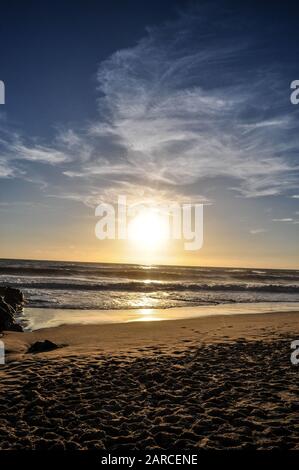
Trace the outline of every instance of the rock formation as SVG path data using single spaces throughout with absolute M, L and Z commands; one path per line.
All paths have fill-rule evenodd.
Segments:
M 24 298 L 22 292 L 18 289 L 13 288 L 9 287 L 0 287 L 0 332 L 4 330 L 11 331 L 23 331 L 21 326 L 16 322 L 15 318 L 15 314 L 19 311 L 21 311 L 24 302 Z

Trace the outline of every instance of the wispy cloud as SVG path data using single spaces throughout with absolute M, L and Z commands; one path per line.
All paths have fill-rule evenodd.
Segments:
M 64 174 L 72 177 L 104 175 L 121 181 L 130 175 L 131 181 L 155 181 L 161 185 L 166 184 L 180 188 L 196 183 L 208 178 L 223 177 L 237 194 L 249 197 L 273 195 L 279 194 L 297 185 L 297 179 L 293 172 L 299 168 L 287 156 L 298 145 L 296 139 L 286 140 L 286 132 L 295 125 L 285 113 L 273 109 L 273 118 L 263 119 L 275 106 L 262 96 L 273 79 L 271 69 L 262 77 L 249 70 L 252 80 L 248 88 L 248 68 L 244 64 L 248 50 L 257 48 L 245 38 L 217 41 L 213 30 L 208 40 L 205 31 L 200 35 L 201 18 L 196 16 L 183 16 L 176 22 L 149 30 L 148 35 L 135 47 L 117 52 L 101 65 L 98 72 L 99 90 L 102 94 L 99 105 L 102 121 L 93 124 L 89 130 L 91 137 L 100 139 L 109 138 L 118 150 L 113 158 L 96 160 L 78 171 L 68 171 Z M 225 85 L 216 77 L 217 70 L 221 70 Z M 245 115 L 247 109 L 255 110 L 250 116 Z M 230 73 L 231 77 L 230 83 L 225 83 Z M 272 99 L 280 97 L 273 93 Z
M 274 222 L 292 222 L 295 220 L 292 218 L 275 218 L 271 220 Z
M 97 74 L 99 97 L 98 101 L 99 119 L 78 131 L 70 129 L 59 132 L 54 143 L 45 145 L 35 142 L 25 143 L 17 135 L 9 142 L 2 141 L 3 150 L 0 159 L 0 177 L 12 177 L 18 169 L 26 173 L 26 168 L 18 162 L 36 162 L 57 167 L 68 183 L 64 195 L 71 198 L 79 196 L 88 202 L 111 188 L 122 187 L 129 191 L 142 187 L 150 193 L 154 191 L 184 194 L 191 188 L 200 187 L 202 181 L 220 177 L 236 196 L 250 197 L 271 196 L 286 193 L 298 186 L 298 164 L 293 156 L 298 150 L 299 141 L 293 131 L 295 117 L 289 117 L 283 105 L 280 74 L 271 63 L 267 63 L 267 51 L 260 50 L 258 42 L 253 42 L 245 31 L 234 27 L 234 20 L 228 16 L 224 18 L 220 31 L 217 15 L 209 17 L 208 23 L 199 10 L 181 15 L 177 20 L 155 28 L 149 28 L 145 37 L 134 47 L 118 51 L 101 64 Z M 77 179 L 83 180 L 87 186 L 80 190 L 77 186 Z M 256 59 L 253 65 L 251 58 L 253 53 Z
M 0 178 L 14 177 L 15 173 L 14 169 L 10 166 L 5 158 L 1 157 L 0 158 Z
M 267 230 L 263 228 L 255 228 L 257 229 L 252 229 L 250 230 L 250 234 L 255 235 L 262 234 L 260 233 L 265 233 Z

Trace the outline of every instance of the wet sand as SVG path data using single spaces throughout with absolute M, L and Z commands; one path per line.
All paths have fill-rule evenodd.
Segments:
M 270 313 L 279 313 L 292 312 L 298 308 L 298 304 L 293 302 L 250 302 L 248 303 L 232 303 L 213 305 L 206 305 L 186 307 L 156 308 L 144 308 L 104 310 L 98 309 L 94 310 L 90 310 L 58 308 L 25 308 L 19 320 L 26 331 L 32 331 L 44 328 L 51 328 L 63 325 L 91 325 L 121 323 L 148 321 L 181 320 L 214 316 L 227 316 Z
M 0 367 L 0 449 L 104 449 L 108 450 L 203 449 L 299 449 L 298 366 L 292 365 L 290 359 L 292 341 L 299 338 L 299 312 L 256 315 L 238 315 L 155 322 L 137 322 L 113 325 L 64 326 L 25 333 L 8 332 L 0 339 L 5 342 L 7 364 Z M 28 354 L 28 349 L 34 342 L 47 339 L 59 345 L 59 349 L 45 353 Z

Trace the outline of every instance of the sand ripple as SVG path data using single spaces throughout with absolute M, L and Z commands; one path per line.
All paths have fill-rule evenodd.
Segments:
M 290 363 L 290 338 L 284 336 L 273 342 L 239 340 L 233 343 L 200 345 L 195 342 L 185 344 L 184 349 L 171 352 L 148 348 L 147 353 L 138 357 L 128 354 L 121 356 L 66 356 L 58 360 L 30 355 L 25 361 L 8 364 L 0 370 L 0 449 L 7 449 L 122 449 L 126 450 L 181 449 L 299 449 L 299 438 L 298 369 Z

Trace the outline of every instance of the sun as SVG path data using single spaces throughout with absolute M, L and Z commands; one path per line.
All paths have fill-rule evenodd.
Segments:
M 168 220 L 156 211 L 151 209 L 144 210 L 131 220 L 128 227 L 128 238 L 141 248 L 156 249 L 160 247 L 169 237 Z

